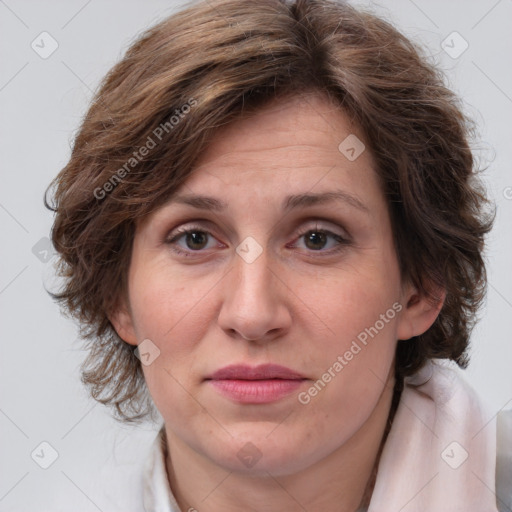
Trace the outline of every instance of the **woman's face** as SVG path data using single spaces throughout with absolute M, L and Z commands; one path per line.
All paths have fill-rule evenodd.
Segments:
M 386 202 L 377 179 L 374 162 L 358 128 L 322 96 L 316 94 L 275 101 L 250 118 L 244 118 L 220 130 L 192 174 L 173 198 L 137 228 L 129 274 L 129 305 L 113 321 L 123 340 L 140 346 L 146 382 L 155 403 L 165 421 L 170 439 L 228 470 L 269 472 L 286 475 L 307 467 L 338 450 L 367 425 L 379 407 L 388 413 L 396 340 L 409 338 L 417 327 L 408 307 L 411 290 L 402 287 Z M 289 369 L 262 367 L 271 364 Z

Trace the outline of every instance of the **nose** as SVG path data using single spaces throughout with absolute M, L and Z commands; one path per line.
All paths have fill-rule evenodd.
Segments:
M 289 307 L 289 290 L 278 275 L 279 271 L 274 265 L 273 269 L 265 250 L 254 261 L 246 260 L 237 254 L 234 255 L 231 270 L 223 281 L 223 301 L 219 314 L 218 320 L 220 327 L 232 337 L 238 337 L 251 341 L 269 341 L 281 336 L 290 329 L 292 318 Z

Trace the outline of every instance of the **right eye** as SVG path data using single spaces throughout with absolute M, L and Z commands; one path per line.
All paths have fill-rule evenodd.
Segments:
M 208 246 L 209 238 L 213 239 L 213 235 L 209 232 L 198 226 L 185 226 L 187 227 L 180 228 L 170 235 L 170 236 L 165 243 L 171 246 L 171 250 L 181 255 L 188 257 L 193 253 L 201 252 L 205 249 L 210 249 L 216 246 L 215 244 Z

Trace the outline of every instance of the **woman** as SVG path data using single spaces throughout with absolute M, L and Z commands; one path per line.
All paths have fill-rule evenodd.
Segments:
M 53 241 L 60 254 L 65 286 L 55 297 L 78 319 L 91 349 L 82 375 L 94 398 L 113 407 L 120 419 L 135 422 L 158 410 L 164 421 L 135 494 L 140 510 L 177 511 L 259 510 L 272 511 L 495 511 L 506 506 L 511 492 L 506 478 L 508 458 L 500 459 L 496 489 L 496 427 L 469 386 L 443 360 L 466 366 L 469 335 L 486 286 L 482 241 L 493 223 L 477 180 L 469 143 L 471 125 L 461 112 L 459 102 L 414 45 L 383 20 L 331 0 L 264 1 L 220 0 L 198 3 L 160 23 L 143 35 L 105 78 L 76 137 L 71 159 L 55 180 Z M 500 427 L 500 445 L 507 442 L 507 431 Z

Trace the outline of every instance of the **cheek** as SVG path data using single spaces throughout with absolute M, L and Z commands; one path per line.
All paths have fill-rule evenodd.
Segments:
M 327 280 L 312 294 L 306 289 L 301 290 L 301 298 L 322 321 L 326 335 L 318 338 L 314 349 L 315 373 L 318 380 L 306 392 L 301 403 L 309 402 L 321 414 L 322 410 L 329 410 L 333 416 L 345 417 L 349 412 L 353 421 L 363 420 L 375 405 L 388 379 L 393 363 L 396 346 L 397 321 L 403 307 L 400 303 L 400 279 L 396 261 L 385 257 L 378 262 L 341 273 L 335 280 Z
M 348 266 L 338 273 L 328 275 L 319 279 L 317 275 L 313 281 L 304 280 L 301 285 L 295 290 L 300 300 L 322 323 L 325 331 L 328 335 L 326 339 L 332 343 L 336 349 L 341 349 L 349 340 L 353 340 L 361 333 L 364 342 L 364 334 L 369 328 L 374 332 L 373 328 L 377 322 L 377 329 L 385 337 L 392 336 L 397 316 L 397 306 L 392 307 L 400 298 L 400 278 L 396 262 L 383 256 L 381 261 L 376 264 L 370 261 L 367 265 L 353 266 Z
M 140 266 L 142 270 L 132 273 L 130 280 L 130 301 L 136 333 L 139 339 L 149 338 L 159 345 L 161 351 L 169 351 L 184 350 L 199 338 L 205 326 L 206 311 L 210 308 L 211 303 L 208 296 L 215 283 L 212 277 L 200 279 L 191 279 L 189 275 L 172 270 L 167 262 L 156 262 L 152 265 Z
M 139 341 L 148 339 L 157 346 L 159 354 L 150 365 L 142 366 L 148 388 L 157 408 L 164 416 L 179 410 L 181 417 L 186 418 L 202 412 L 184 389 L 190 389 L 190 369 L 195 367 L 196 349 L 200 342 L 207 337 L 208 319 L 214 315 L 213 287 L 218 280 L 211 277 L 193 280 L 189 276 L 170 270 L 169 264 L 157 263 L 144 266 L 140 265 L 130 274 L 130 302 L 135 332 Z M 202 353 L 202 359 L 208 356 Z
M 402 307 L 394 293 L 384 293 L 380 287 L 362 289 L 358 286 L 346 282 L 343 291 L 328 290 L 323 297 L 324 305 L 322 311 L 324 322 L 329 328 L 327 337 L 319 340 L 316 351 L 322 354 L 320 359 L 325 367 L 317 369 L 325 376 L 324 380 L 329 380 L 333 373 L 342 378 L 331 378 L 337 383 L 332 387 L 343 386 L 343 396 L 357 398 L 353 393 L 366 392 L 373 388 L 380 389 L 386 380 L 396 347 L 396 338 L 397 318 Z
M 180 299 L 180 294 L 187 295 L 183 288 L 152 288 L 148 286 L 146 292 L 141 295 L 139 307 L 136 316 L 139 339 L 149 338 L 158 347 L 159 355 L 151 365 L 143 366 L 144 377 L 150 394 L 157 408 L 165 419 L 169 419 L 179 414 L 181 424 L 186 424 L 194 418 L 200 417 L 204 412 L 191 397 L 191 393 L 197 383 L 191 371 L 197 364 L 196 348 L 206 336 L 205 309 L 209 306 L 206 300 L 199 302 L 200 298 L 189 295 L 187 299 Z M 208 355 L 200 354 L 203 359 Z

